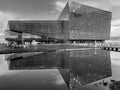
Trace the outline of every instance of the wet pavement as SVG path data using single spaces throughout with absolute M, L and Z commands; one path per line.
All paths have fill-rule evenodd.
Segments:
M 38 52 L 20 53 L 4 54 L 0 55 L 0 90 L 70 90 L 68 89 L 77 90 L 110 90 L 109 86 L 111 82 L 109 81 L 113 79 L 116 80 L 120 80 L 120 54 L 119 52 L 107 51 L 99 49 L 92 49 L 90 50 L 75 50 L 61 51 L 57 51 L 45 53 Z M 104 83 L 108 82 L 107 83 L 107 84 Z

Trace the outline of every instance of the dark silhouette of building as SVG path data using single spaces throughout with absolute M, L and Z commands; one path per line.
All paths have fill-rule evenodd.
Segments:
M 100 42 L 104 42 L 104 40 L 110 39 L 110 35 L 111 19 L 111 12 L 103 10 L 93 7 L 78 3 L 74 2 L 68 2 L 63 10 L 57 20 L 45 20 L 47 21 L 42 20 L 34 21 L 36 20 L 31 20 L 25 21 L 27 20 L 21 21 L 9 21 L 8 24 L 8 30 L 11 30 L 9 31 L 14 32 L 22 34 L 22 40 L 24 40 L 24 33 L 35 35 L 42 37 L 43 38 L 37 38 L 39 39 L 38 41 L 42 42 L 42 41 L 50 43 L 51 42 L 62 43 L 78 41 L 80 43 L 99 41 Z M 34 39 L 33 37 L 32 40 Z M 7 38 L 6 40 L 8 40 Z

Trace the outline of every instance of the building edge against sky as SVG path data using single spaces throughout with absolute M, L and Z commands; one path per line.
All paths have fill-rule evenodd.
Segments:
M 29 38 L 34 35 L 43 40 L 39 40 L 42 41 L 46 41 L 53 42 L 61 40 L 61 42 L 72 42 L 76 41 L 80 43 L 88 42 L 92 42 L 96 41 L 103 42 L 110 39 L 110 35 L 111 21 L 112 13 L 108 11 L 103 10 L 89 6 L 85 5 L 75 2 L 68 2 L 63 10 L 57 20 L 49 20 L 45 21 L 41 20 L 33 21 L 35 20 L 21 21 L 9 21 L 8 24 L 9 35 L 10 37 L 10 32 L 15 33 L 19 36 L 18 38 L 23 40 L 24 37 L 23 34 L 29 34 Z M 9 41 L 8 38 L 7 40 Z
M 107 40 L 111 39 L 110 38 L 110 33 L 111 23 L 112 13 L 108 11 L 103 10 L 96 8 L 86 5 L 74 2 L 68 2 L 62 12 L 58 18 L 58 20 L 69 20 L 69 39 L 72 40 L 104 40 L 102 41 Z

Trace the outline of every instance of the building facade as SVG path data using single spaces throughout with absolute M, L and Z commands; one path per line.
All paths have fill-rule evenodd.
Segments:
M 63 10 L 57 20 L 53 20 L 41 21 L 42 20 L 36 21 L 9 21 L 8 24 L 8 30 L 12 32 L 22 33 L 21 34 L 22 37 L 23 33 L 25 33 L 35 35 L 42 37 L 44 38 L 41 38 L 46 40 L 44 41 L 49 41 L 53 42 L 61 40 L 64 40 L 61 42 L 72 42 L 77 41 L 81 43 L 99 41 L 99 42 L 103 42 L 106 40 L 110 39 L 110 35 L 111 19 L 111 12 L 103 10 L 89 6 L 74 2 L 68 2 Z M 22 38 L 24 38 L 23 36 Z

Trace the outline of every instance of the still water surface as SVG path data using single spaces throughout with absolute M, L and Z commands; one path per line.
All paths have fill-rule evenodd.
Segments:
M 4 55 L 0 55 L 0 90 L 67 90 L 71 89 L 76 90 L 110 90 L 108 86 L 98 85 L 95 84 L 104 81 L 102 80 L 109 82 L 111 79 L 120 80 L 120 53 L 118 52 L 111 52 L 103 50 L 98 49 L 94 49 L 92 50 L 78 50 L 64 51 L 60 51 L 45 53 L 35 52 L 11 54 Z

